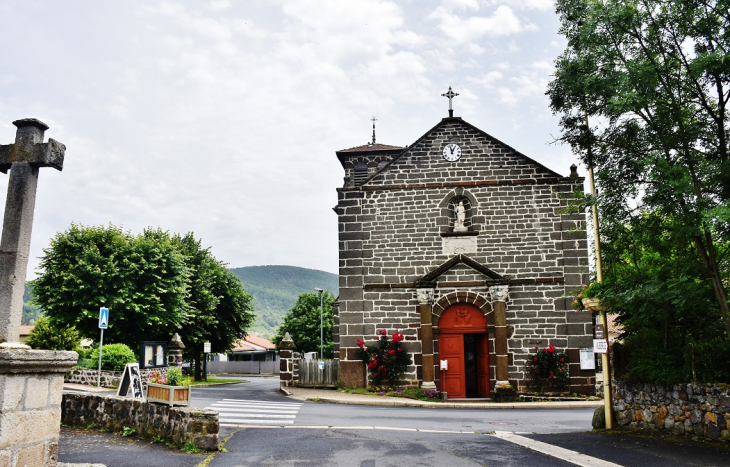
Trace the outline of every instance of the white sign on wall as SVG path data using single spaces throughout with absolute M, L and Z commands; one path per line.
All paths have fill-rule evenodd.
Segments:
M 580 349 L 580 370 L 595 370 L 595 360 L 594 353 L 593 349 Z
M 608 353 L 608 341 L 605 339 L 594 339 L 593 341 L 594 347 L 593 345 L 593 350 L 596 354 L 597 353 L 603 354 Z

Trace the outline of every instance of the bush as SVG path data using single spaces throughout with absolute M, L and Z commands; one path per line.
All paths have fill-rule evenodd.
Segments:
M 109 344 L 102 347 L 102 369 L 105 370 L 120 371 L 124 369 L 127 363 L 133 363 L 137 361 L 134 353 L 126 344 Z M 99 354 L 98 348 L 95 348 L 91 356 L 91 360 L 98 362 Z
M 543 392 L 546 388 L 560 390 L 567 386 L 569 379 L 568 362 L 567 355 L 561 351 L 557 351 L 554 345 L 551 344 L 542 350 L 535 346 L 536 353 L 530 356 L 527 365 L 532 384 L 537 392 Z
M 177 367 L 169 367 L 167 374 L 167 382 L 163 383 L 171 386 L 189 386 L 193 381 L 191 377 L 183 376 L 181 369 Z
M 35 326 L 29 335 L 25 343 L 34 349 L 51 350 L 74 350 L 79 347 L 81 339 L 79 334 L 74 326 L 66 326 L 62 327 L 55 323 L 51 322 L 49 318 L 42 316 L 36 321 Z
M 359 348 L 357 354 L 366 364 L 372 381 L 374 385 L 378 386 L 386 379 L 391 387 L 401 378 L 407 367 L 411 363 L 411 359 L 407 352 L 403 349 L 400 342 L 404 339 L 403 335 L 398 332 L 394 333 L 389 340 L 386 330 L 382 329 L 377 332 L 381 336 L 378 341 L 367 347 L 362 340 L 358 339 L 357 344 Z

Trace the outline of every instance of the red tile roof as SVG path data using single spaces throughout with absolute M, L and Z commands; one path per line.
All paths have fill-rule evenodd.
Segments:
M 274 344 L 266 339 L 257 336 L 249 335 L 242 339 L 234 346 L 233 351 L 254 351 L 263 349 L 268 350 L 275 350 L 276 348 Z
M 375 144 L 368 144 L 338 151 L 338 153 L 351 152 L 379 151 L 390 150 L 400 150 L 405 148 L 398 146 L 386 145 L 377 143 Z
M 608 327 L 608 332 L 615 334 L 621 334 L 623 331 L 623 326 L 617 321 L 618 317 L 618 314 L 615 313 L 611 314 L 606 315 Z
M 20 328 L 20 334 L 21 336 L 25 336 L 29 335 L 32 330 L 34 329 L 34 325 L 21 325 Z

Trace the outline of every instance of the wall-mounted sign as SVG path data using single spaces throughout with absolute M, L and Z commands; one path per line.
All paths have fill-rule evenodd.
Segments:
M 580 349 L 580 370 L 595 370 L 595 355 L 593 349 Z
M 595 338 L 598 339 L 604 339 L 605 337 L 604 332 L 604 328 L 602 324 L 596 324 L 594 328 L 595 330 Z

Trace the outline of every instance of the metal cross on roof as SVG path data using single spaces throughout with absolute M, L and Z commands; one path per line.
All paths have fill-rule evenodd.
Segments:
M 447 97 L 449 100 L 449 117 L 453 117 L 452 99 L 460 94 L 456 93 L 454 93 L 450 85 L 447 93 L 442 94 L 443 97 Z
M 373 123 L 373 128 L 372 139 L 372 143 L 370 144 L 374 145 L 376 142 L 375 127 L 375 123 L 377 120 L 374 116 L 370 119 Z

